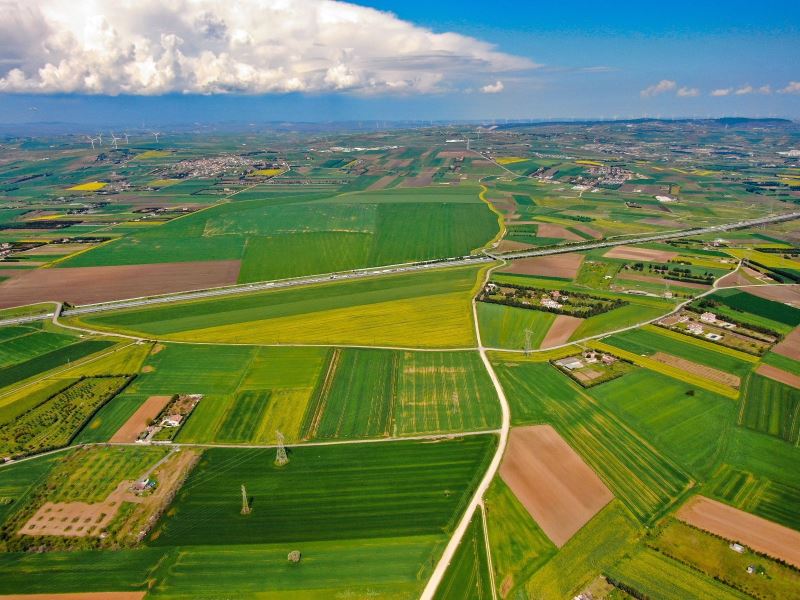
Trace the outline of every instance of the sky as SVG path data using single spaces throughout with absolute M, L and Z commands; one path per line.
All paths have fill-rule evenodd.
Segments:
M 775 116 L 800 119 L 800 3 L 784 1 L 669 2 L 665 3 L 621 2 L 462 1 L 362 0 L 352 3 L 323 0 L 0 0 L 0 123 L 58 122 L 140 125 L 226 122 L 404 120 L 461 120 L 664 117 Z

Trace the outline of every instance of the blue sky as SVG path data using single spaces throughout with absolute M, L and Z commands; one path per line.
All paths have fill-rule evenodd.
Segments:
M 19 1 L 21 18 L 0 17 L 0 55 L 0 111 L 0 122 L 48 121 L 128 123 L 296 120 L 594 118 L 653 116 L 784 116 L 800 119 L 800 2 L 644 3 L 465 1 L 456 2 L 364 1 L 356 4 L 394 13 L 397 17 L 339 7 L 331 13 L 316 0 L 301 0 L 292 14 L 271 15 L 273 27 L 266 31 L 236 20 L 220 0 L 197 0 L 197 15 L 173 15 L 144 0 L 127 11 L 108 12 L 91 0 L 70 2 L 75 20 L 65 18 L 62 0 Z M 49 29 L 74 31 L 76 41 L 44 57 L 29 40 Z M 174 34 L 179 41 L 170 46 L 164 35 Z M 171 53 L 176 43 L 183 54 L 177 59 Z M 33 3 L 42 13 L 22 10 Z M 116 51 L 137 46 L 137 54 Z M 243 50 L 242 36 L 248 37 L 249 50 Z

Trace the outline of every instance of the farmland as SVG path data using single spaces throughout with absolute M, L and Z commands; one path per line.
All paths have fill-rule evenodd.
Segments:
M 438 588 L 436 594 L 437 599 L 450 599 L 457 600 L 469 597 L 478 600 L 488 600 L 492 598 L 492 591 L 485 545 L 483 539 L 483 520 L 480 513 L 476 512 L 443 581 Z
M 726 224 L 797 208 L 796 125 L 775 121 L 664 121 L 394 125 L 387 130 L 287 123 L 263 127 L 255 120 L 236 134 L 216 129 L 170 131 L 94 148 L 80 136 L 3 136 L 0 153 L 0 305 L 3 319 L 24 318 L 0 329 L 0 593 L 130 594 L 167 599 L 492 598 L 686 598 L 789 597 L 797 585 L 797 572 L 748 548 L 735 553 L 719 535 L 749 536 L 754 546 L 796 536 L 800 528 L 796 331 L 800 324 L 796 285 L 767 285 L 799 277 L 797 221 L 640 243 L 631 236 Z M 736 519 L 704 522 L 712 534 L 680 521 L 700 497 L 721 503 Z M 152 302 L 145 295 L 242 283 L 225 294 Z M 132 306 L 70 316 L 70 304 L 139 298 Z M 491 262 L 494 253 L 544 248 L 559 253 Z M 42 299 L 67 301 L 66 316 L 44 317 L 56 304 L 28 304 Z M 397 274 L 390 266 L 420 259 L 432 263 Z M 621 245 L 577 251 L 571 246 L 593 240 Z M 482 261 L 455 267 L 446 259 L 470 254 Z M 283 439 L 288 463 L 278 460 Z
M 85 318 L 85 322 L 93 326 L 189 341 L 205 341 L 247 343 L 277 343 L 289 341 L 297 343 L 388 345 L 427 347 L 469 346 L 474 343 L 471 321 L 469 298 L 477 277 L 477 268 L 461 268 L 447 271 L 385 277 L 371 280 L 326 284 L 289 290 L 253 294 L 221 300 L 205 300 L 148 309 L 127 310 Z
M 800 390 L 761 375 L 754 373 L 747 382 L 738 419 L 739 424 L 754 430 L 769 434 L 796 446 L 800 443 Z
M 425 444 L 402 442 L 363 446 L 298 447 L 292 450 L 289 464 L 284 467 L 273 466 L 274 451 L 259 449 L 238 450 L 226 449 L 208 449 L 171 509 L 157 526 L 150 542 L 157 546 L 209 544 L 290 543 L 341 539 L 344 530 L 351 539 L 439 534 L 451 530 L 456 518 L 495 444 L 495 437 L 486 435 Z M 252 497 L 252 514 L 240 515 L 242 481 Z M 364 502 L 364 480 L 371 482 L 368 502 Z
M 67 445 L 96 410 L 112 398 L 129 382 L 129 378 L 121 376 L 91 377 L 83 379 L 58 392 L 40 404 L 0 428 L 0 447 L 5 455 L 23 455 L 45 451 Z
M 303 436 L 307 438 L 398 436 L 444 431 L 465 431 L 489 428 L 498 424 L 499 416 L 491 385 L 478 368 L 478 355 L 473 353 L 414 353 L 408 352 L 344 349 L 333 356 L 325 380 L 320 385 L 313 405 L 308 408 Z
M 617 497 L 644 523 L 651 521 L 673 503 L 691 483 L 690 475 L 677 463 L 661 455 L 633 429 L 581 390 L 564 375 L 547 363 L 517 362 L 497 360 L 496 363 L 498 374 L 513 407 L 520 404 L 525 406 L 515 419 L 518 422 L 549 422 L 592 468 Z M 534 412 L 526 405 L 534 401 L 538 408 Z M 626 377 L 615 380 L 622 382 Z

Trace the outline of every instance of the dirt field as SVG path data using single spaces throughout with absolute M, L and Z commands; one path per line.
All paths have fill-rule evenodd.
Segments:
M 502 272 L 508 273 L 534 275 L 538 275 L 567 278 L 572 279 L 576 277 L 585 256 L 575 253 L 557 255 L 534 257 L 516 260 L 506 267 L 502 268 Z
M 466 152 L 465 150 L 443 150 L 438 152 L 437 158 L 461 158 L 465 156 Z
M 114 443 L 123 442 L 135 442 L 139 434 L 146 428 L 150 421 L 156 417 L 167 404 L 170 400 L 172 396 L 150 396 L 112 437 L 109 441 Z
M 382 177 L 369 186 L 366 190 L 377 190 L 384 189 L 386 186 L 397 178 L 396 174 L 391 175 L 386 175 Z
M 668 282 L 671 286 L 676 286 L 693 289 L 707 289 L 711 286 L 703 284 L 688 282 L 681 282 L 635 273 L 621 271 L 617 277 L 618 280 L 638 281 L 664 285 L 665 287 Z
M 537 223 L 538 225 L 537 237 L 554 238 L 559 238 L 571 241 L 582 241 L 584 238 L 560 225 L 549 223 Z
M 570 538 L 604 506 L 613 499 L 613 495 L 597 476 L 559 435 L 550 425 L 540 425 L 512 429 L 509 438 L 509 444 L 500 469 L 501 477 L 552 541 L 559 547 L 563 546 Z
M 780 285 L 778 286 L 752 287 L 745 290 L 747 292 L 762 298 L 788 304 L 795 307 L 800 308 L 800 285 Z
M 796 388 L 800 389 L 800 376 L 777 368 L 770 365 L 762 364 L 756 370 L 757 373 L 764 376 Z
M 93 503 L 79 502 L 62 502 L 58 503 L 46 502 L 25 524 L 19 531 L 19 535 L 49 535 L 67 537 L 83 537 L 100 535 L 104 528 L 108 526 L 116 515 L 123 502 L 141 503 L 143 499 L 128 491 L 133 481 L 122 481 L 112 493 L 102 502 Z
M 778 558 L 800 568 L 800 533 L 791 529 L 702 496 L 694 496 L 676 514 L 677 518 L 691 525 L 705 530 L 732 541 L 736 541 L 756 551 Z
M 132 481 L 123 481 L 101 502 L 92 503 L 78 502 L 45 503 L 19 530 L 18 535 L 49 535 L 69 537 L 99 536 L 117 514 L 124 501 L 138 505 L 126 517 L 124 523 L 115 537 L 118 541 L 133 537 L 139 541 L 155 522 L 169 503 L 189 471 L 199 459 L 199 454 L 191 450 L 182 450 L 168 455 L 139 477 L 153 477 L 159 483 L 154 492 L 148 495 L 138 496 L 131 491 Z
M 794 329 L 794 330 L 784 337 L 782 341 L 773 347 L 772 351 L 795 360 L 800 360 L 800 325 Z
M 676 356 L 661 352 L 657 352 L 649 357 L 664 364 L 676 367 L 682 370 L 699 376 L 712 381 L 733 387 L 738 388 L 741 382 L 740 377 L 735 375 L 681 358 Z
M 32 594 L 14 594 L 0 595 L 0 600 L 142 600 L 145 596 L 147 591 L 139 592 L 97 592 L 75 593 Z
M 609 258 L 643 261 L 666 262 L 679 254 L 674 252 L 659 250 L 655 250 L 630 246 L 616 246 L 603 255 Z
M 83 304 L 233 284 L 237 281 L 240 265 L 238 260 L 173 263 L 103 267 L 57 268 L 31 270 L 0 283 L 0 309 L 9 307 L 46 301 L 65 301 L 75 304 Z
M 550 328 L 547 332 L 541 344 L 540 348 L 551 348 L 566 343 L 571 335 L 576 330 L 583 320 L 583 319 L 567 315 L 557 315 Z

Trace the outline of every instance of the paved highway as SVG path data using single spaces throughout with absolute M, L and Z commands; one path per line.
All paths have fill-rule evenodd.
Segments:
M 207 289 L 160 296 L 137 298 L 86 305 L 65 309 L 62 316 L 74 316 L 105 311 L 170 303 L 308 285 L 333 281 L 361 279 L 385 275 L 478 264 L 491 262 L 496 259 L 514 260 L 528 257 L 552 255 L 622 245 L 666 240 L 692 236 L 710 234 L 800 218 L 800 211 L 721 225 L 635 237 L 622 240 L 606 240 L 500 254 L 487 251 L 483 254 L 465 256 L 433 261 L 426 261 L 280 280 Z M 15 325 L 52 318 L 52 313 L 1 319 L 0 326 Z

